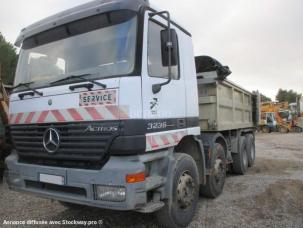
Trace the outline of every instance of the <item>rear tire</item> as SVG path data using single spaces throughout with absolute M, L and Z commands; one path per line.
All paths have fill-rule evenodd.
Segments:
M 211 175 L 208 175 L 206 181 L 206 185 L 201 185 L 200 188 L 200 194 L 209 198 L 215 198 L 221 194 L 223 190 L 225 182 L 226 176 L 226 162 L 225 151 L 222 145 L 216 142 L 215 146 L 215 150 L 213 150 L 211 160 Z
M 252 167 L 254 165 L 256 154 L 255 149 L 254 136 L 251 134 L 247 134 L 246 137 L 246 144 L 248 159 L 248 167 Z
M 240 139 L 240 150 L 237 154 L 233 154 L 233 162 L 232 167 L 233 173 L 243 175 L 245 174 L 248 168 L 248 158 L 247 154 L 246 141 L 244 136 L 241 136 Z
M 165 206 L 160 210 L 156 212 L 156 216 L 158 221 L 162 226 L 167 227 L 185 227 L 189 225 L 195 215 L 199 196 L 199 175 L 197 167 L 195 162 L 193 158 L 187 154 L 175 153 L 175 164 L 172 170 L 173 173 L 170 179 L 172 182 L 172 186 L 170 196 L 171 198 L 165 201 Z
M 302 128 L 297 126 L 293 126 L 295 127 L 292 127 L 292 132 L 297 133 L 302 133 Z

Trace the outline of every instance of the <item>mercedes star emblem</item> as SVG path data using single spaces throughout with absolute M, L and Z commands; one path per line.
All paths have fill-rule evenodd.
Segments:
M 46 151 L 50 153 L 54 153 L 59 149 L 60 145 L 60 136 L 57 130 L 53 128 L 48 128 L 45 132 L 43 138 L 43 144 Z

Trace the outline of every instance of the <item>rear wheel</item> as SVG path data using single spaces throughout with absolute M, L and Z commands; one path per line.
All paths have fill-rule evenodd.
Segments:
M 244 136 L 241 136 L 240 139 L 240 147 L 239 145 L 240 150 L 237 154 L 233 154 L 233 162 L 232 167 L 233 173 L 243 175 L 245 174 L 248 168 L 248 158 L 247 154 L 246 141 Z
M 171 198 L 165 201 L 165 205 L 160 211 L 156 212 L 157 219 L 162 226 L 169 227 L 185 227 L 189 225 L 195 215 L 198 201 L 199 194 L 199 177 L 198 170 L 196 164 L 194 160 L 190 155 L 177 153 L 176 152 L 175 157 L 176 162 L 172 171 L 173 173 L 171 180 L 172 182 L 171 195 L 170 193 Z
M 299 133 L 303 132 L 302 131 L 302 128 L 297 126 L 293 126 L 292 128 L 292 132 Z
M 248 167 L 252 167 L 254 165 L 255 159 L 255 149 L 254 136 L 251 134 L 247 134 L 246 137 L 246 145 L 247 151 L 248 163 Z
M 221 194 L 223 190 L 225 182 L 226 174 L 226 160 L 225 153 L 224 149 L 222 145 L 216 142 L 215 146 L 215 150 L 213 150 L 211 160 L 211 174 L 207 176 L 206 185 L 201 185 L 200 190 L 200 194 L 207 197 L 211 198 L 215 198 Z

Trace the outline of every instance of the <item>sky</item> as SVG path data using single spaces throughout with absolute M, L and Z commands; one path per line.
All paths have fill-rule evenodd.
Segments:
M 208 55 L 218 59 L 221 63 L 230 67 L 233 72 L 229 79 L 249 90 L 257 90 L 274 99 L 279 88 L 290 89 L 303 93 L 303 31 L 302 27 L 303 17 L 303 0 L 297 0 L 207 0 L 149 0 L 153 5 L 162 10 L 169 10 L 174 20 L 190 31 L 193 37 L 195 55 Z M 87 0 L 1 0 L 0 13 L 0 32 L 13 44 L 21 29 L 41 19 L 69 8 L 90 1 Z

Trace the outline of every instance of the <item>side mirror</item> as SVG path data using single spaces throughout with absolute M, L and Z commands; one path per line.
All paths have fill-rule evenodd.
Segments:
M 166 29 L 161 31 L 161 41 L 162 61 L 162 65 L 165 67 L 169 67 L 169 48 L 171 49 L 171 64 L 170 66 L 177 66 L 178 64 L 178 37 L 176 31 L 173 29 Z M 169 31 L 170 33 L 170 38 L 171 40 L 169 42 Z
M 162 61 L 162 65 L 168 67 L 168 80 L 165 82 L 157 84 L 152 85 L 152 90 L 154 94 L 159 93 L 161 90 L 162 86 L 168 85 L 171 82 L 172 78 L 171 79 L 172 71 L 172 66 L 174 66 L 178 65 L 178 43 L 177 34 L 175 30 L 171 29 L 171 25 L 170 14 L 168 11 L 162 11 L 160 12 L 150 13 L 148 16 L 153 17 L 157 15 L 163 17 L 163 14 L 166 14 L 168 16 L 164 19 L 167 19 L 167 29 L 162 30 L 161 33 L 161 47 Z

